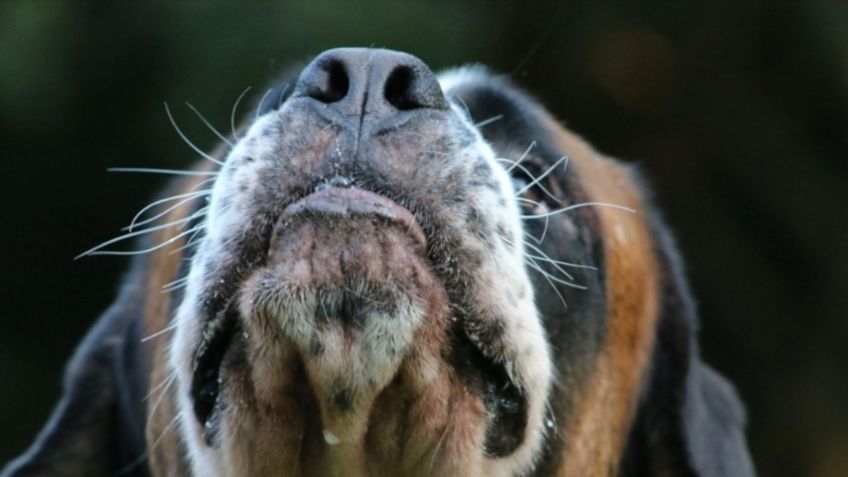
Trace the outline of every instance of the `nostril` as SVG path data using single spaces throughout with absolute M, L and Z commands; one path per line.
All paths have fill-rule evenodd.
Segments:
M 410 66 L 398 66 L 389 75 L 385 83 L 384 96 L 387 101 L 399 110 L 410 110 L 425 107 L 415 93 L 415 72 Z
M 368 115 L 375 118 L 386 118 L 398 113 L 410 110 L 449 110 L 449 105 L 434 74 L 422 61 L 410 55 L 386 50 L 376 50 L 352 48 L 343 48 L 326 51 L 313 60 L 302 72 L 298 80 L 294 94 L 296 98 L 309 98 L 329 107 L 327 111 L 350 117 Z
M 350 81 L 344 63 L 336 59 L 331 59 L 320 65 L 306 91 L 306 95 L 323 103 L 333 103 L 341 100 L 347 95 Z

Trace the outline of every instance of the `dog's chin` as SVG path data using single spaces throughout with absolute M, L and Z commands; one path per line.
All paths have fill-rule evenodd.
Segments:
M 324 432 L 329 442 L 363 439 L 369 413 L 377 396 L 397 374 L 401 362 L 408 357 L 411 344 L 428 332 L 420 329 L 426 318 L 430 327 L 444 320 L 446 309 L 444 288 L 430 269 L 422 232 L 409 213 L 386 200 L 341 203 L 331 192 L 316 198 L 311 196 L 283 213 L 269 253 L 269 265 L 257 271 L 246 282 L 239 301 L 241 315 L 247 318 L 244 325 L 250 338 L 248 354 L 252 359 L 261 360 L 271 347 L 286 348 L 287 358 L 302 364 L 308 384 L 317 401 Z M 359 192 L 343 194 L 338 197 L 366 195 Z M 372 193 L 365 199 L 376 199 Z
M 363 473 L 382 475 L 386 472 L 414 475 L 425 460 L 429 467 L 452 474 L 476 473 L 486 458 L 506 456 L 524 441 L 528 405 L 522 391 L 511 380 L 503 366 L 486 357 L 463 332 L 442 279 L 434 272 L 423 231 L 410 212 L 382 196 L 356 189 L 330 189 L 312 194 L 285 209 L 273 233 L 266 265 L 251 273 L 225 311 L 207 325 L 196 353 L 193 390 L 195 412 L 204 429 L 206 444 L 223 449 L 254 476 L 280 466 L 302 465 L 307 475 L 335 475 L 341 470 L 363 469 Z M 247 462 L 247 455 L 261 455 L 263 459 Z

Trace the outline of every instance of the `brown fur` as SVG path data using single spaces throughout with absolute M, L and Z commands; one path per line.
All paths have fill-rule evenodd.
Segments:
M 617 468 L 635 411 L 640 385 L 644 377 L 653 345 L 658 308 L 657 267 L 651 235 L 643 216 L 646 206 L 639 195 L 638 188 L 624 166 L 601 156 L 583 141 L 550 120 L 550 129 L 556 132 L 556 141 L 560 149 L 569 155 L 589 197 L 632 208 L 636 213 L 601 207 L 597 211 L 601 221 L 599 233 L 604 237 L 607 283 L 608 335 L 595 364 L 595 371 L 578 395 L 573 413 L 567 421 L 562 423 L 560 433 L 568 438 L 562 466 L 557 475 L 571 477 L 616 475 Z

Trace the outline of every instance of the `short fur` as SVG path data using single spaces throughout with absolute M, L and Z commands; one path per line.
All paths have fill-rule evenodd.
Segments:
M 195 171 L 217 174 L 208 213 L 202 200 L 186 201 L 161 219 L 205 227 L 196 240 L 176 226 L 153 231 L 140 246 L 167 245 L 135 258 L 117 299 L 80 345 L 66 372 L 64 397 L 31 448 L 5 468 L 1 476 L 368 475 L 698 476 L 753 476 L 754 472 L 744 439 L 745 413 L 731 385 L 703 362 L 698 353 L 696 312 L 675 245 L 633 168 L 601 155 L 558 123 L 534 100 L 506 80 L 475 67 L 450 71 L 438 77 L 446 103 L 428 81 L 430 71 L 414 58 L 378 50 L 332 50 L 280 81 L 260 100 L 238 143 L 212 154 L 224 167 L 205 160 Z M 434 111 L 408 113 L 409 120 L 380 130 L 379 107 L 354 75 L 348 78 L 351 101 L 361 101 L 359 135 L 350 143 L 338 123 L 311 112 L 317 94 L 309 91 L 310 78 L 343 60 L 367 68 L 372 82 L 384 65 L 410 65 L 413 92 Z M 389 198 L 412 213 L 416 222 L 403 231 L 393 225 L 361 221 L 335 222 L 293 212 L 296 202 L 325 187 L 350 187 L 347 182 Z M 208 406 L 197 394 L 199 343 L 215 339 L 213 326 L 233 326 Z M 517 198 L 507 173 L 532 181 L 555 165 L 528 202 Z M 173 182 L 171 194 L 194 191 L 208 175 Z M 531 216 L 566 204 L 576 208 L 541 221 Z M 323 248 L 356 256 L 336 262 L 320 258 Z M 188 285 L 163 293 L 168 284 L 183 278 Z M 343 109 L 346 98 L 318 101 Z M 307 274 L 298 264 L 323 264 Z M 350 296 L 338 282 L 357 289 Z

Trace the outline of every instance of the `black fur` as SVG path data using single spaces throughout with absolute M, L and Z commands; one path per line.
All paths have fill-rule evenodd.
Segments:
M 48 476 L 119 475 L 135 477 L 149 475 L 143 462 L 146 455 L 144 442 L 145 400 L 149 374 L 144 350 L 140 343 L 141 337 L 140 329 L 144 307 L 146 265 L 143 260 L 136 260 L 116 301 L 104 314 L 82 342 L 68 365 L 63 387 L 63 396 L 45 427 L 28 451 L 7 465 L 2 473 L 2 477 Z
M 670 233 L 656 214 L 649 217 L 659 256 L 662 284 L 662 308 L 657 330 L 658 340 L 652 364 L 652 374 L 628 443 L 620 475 L 629 477 L 653 475 L 714 477 L 755 475 L 744 437 L 745 417 L 743 408 L 731 384 L 701 361 L 696 341 L 697 317 L 693 301 L 684 277 L 682 263 Z M 578 240 L 569 240 L 567 254 L 551 244 L 564 243 L 552 237 L 546 241 L 545 253 L 555 259 L 595 265 L 599 270 L 579 275 L 588 290 L 578 291 L 562 286 L 557 287 L 569 306 L 565 312 L 552 294 L 539 293 L 538 303 L 564 385 L 553 391 L 554 419 L 564 419 L 569 413 L 566 392 L 570 384 L 578 384 L 591 370 L 578 364 L 589 362 L 585 358 L 598 350 L 606 330 L 603 246 L 596 227 L 597 219 L 590 208 L 572 216 L 583 233 Z M 550 165 L 568 152 L 555 149 L 539 115 L 541 106 L 501 78 L 487 78 L 482 82 L 456 91 L 475 123 L 494 119 L 481 130 L 500 157 L 509 157 L 535 143 L 531 153 Z M 563 435 L 548 435 L 545 457 L 535 475 L 546 475 L 558 467 L 564 440 Z M 570 203 L 588 200 L 580 184 L 579 171 L 569 170 L 558 182 Z M 531 270 L 536 290 L 544 290 L 548 285 L 538 272 Z M 539 228 L 538 222 L 524 225 L 532 233 Z
M 744 438 L 745 416 L 744 410 L 732 386 L 700 359 L 696 340 L 697 328 L 697 317 L 693 298 L 684 277 L 683 266 L 670 233 L 658 217 L 653 215 L 651 221 L 662 273 L 663 299 L 657 334 L 658 340 L 653 359 L 651 380 L 641 404 L 625 455 L 624 476 L 671 475 L 707 477 L 754 476 L 754 471 Z

